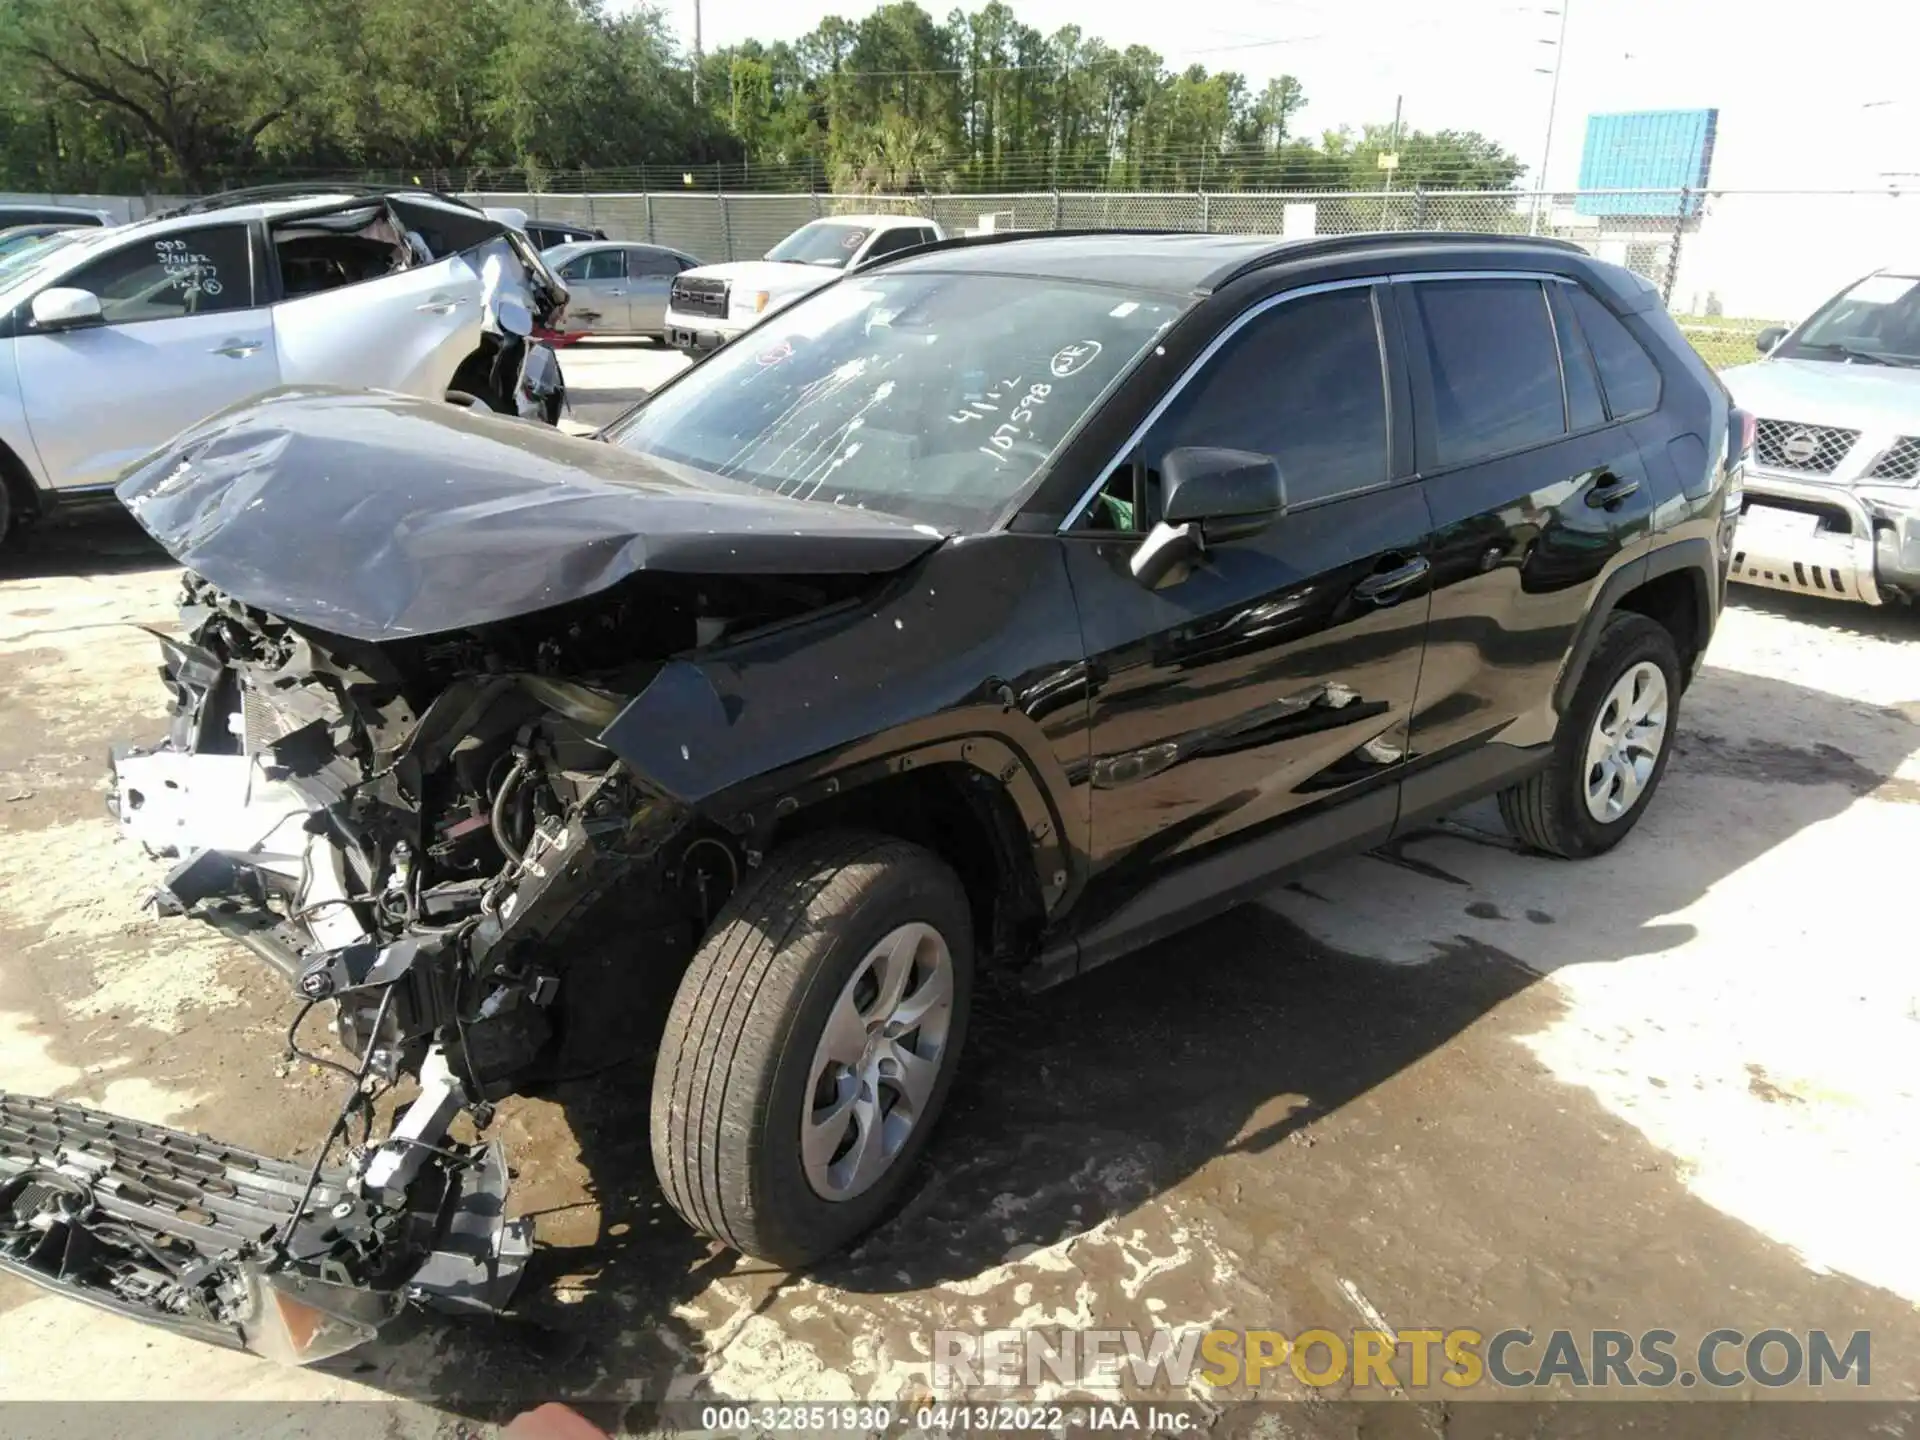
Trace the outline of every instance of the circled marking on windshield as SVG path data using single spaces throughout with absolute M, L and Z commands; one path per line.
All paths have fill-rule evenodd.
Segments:
M 783 362 L 792 357 L 793 351 L 791 343 L 784 340 L 762 351 L 757 358 L 759 364 L 763 367 L 769 367 Z
M 1050 372 L 1056 378 L 1067 378 L 1087 368 L 1101 353 L 1102 347 L 1100 341 L 1088 340 L 1063 347 L 1055 353 L 1050 362 Z

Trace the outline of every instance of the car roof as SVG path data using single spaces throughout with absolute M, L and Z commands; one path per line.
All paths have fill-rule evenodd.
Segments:
M 563 262 L 582 254 L 598 250 L 613 249 L 654 252 L 682 258 L 693 258 L 673 247 L 651 242 L 611 239 L 590 239 L 563 242 L 543 248 L 540 255 L 552 262 Z
M 22 201 L 0 203 L 0 223 L 9 215 L 31 214 L 36 217 L 57 217 L 61 220 L 78 225 L 95 226 L 105 228 L 109 222 L 101 212 L 84 208 L 50 203 L 41 204 Z
M 1370 250 L 1421 250 L 1440 247 L 1482 246 L 1519 251 L 1533 249 L 1560 257 L 1587 253 L 1573 243 L 1544 238 L 1421 232 L 1385 232 L 1291 239 L 1276 236 L 1190 232 L 1136 232 L 1106 230 L 1079 232 L 1025 232 L 960 237 L 909 251 L 879 263 L 888 271 L 916 269 L 966 273 L 995 273 L 1078 280 L 1178 293 L 1206 293 L 1247 272 L 1292 261 Z

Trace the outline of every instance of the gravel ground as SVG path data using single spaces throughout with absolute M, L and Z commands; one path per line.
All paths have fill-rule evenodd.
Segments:
M 248 1414 L 248 1433 L 310 1433 L 295 1400 L 393 1400 L 390 1434 L 447 1432 L 553 1387 L 614 1402 L 669 1395 L 820 1399 L 924 1393 L 934 1329 L 1027 1326 L 1445 1327 L 1673 1329 L 1688 1341 L 1720 1326 L 1873 1333 L 1872 1397 L 1920 1395 L 1920 991 L 1909 897 L 1920 800 L 1920 617 L 1739 591 L 1682 713 L 1680 745 L 1652 811 L 1624 848 L 1579 866 L 1515 855 L 1484 808 L 1384 851 L 1326 866 L 1207 926 L 1035 1000 L 986 1002 L 948 1118 L 912 1201 L 854 1254 L 806 1277 L 773 1273 L 698 1242 L 660 1205 L 647 1154 L 645 1064 L 502 1110 L 520 1209 L 539 1213 L 542 1245 L 514 1320 L 486 1326 L 420 1322 L 317 1371 L 296 1372 L 205 1348 L 0 1280 L 0 1398 L 253 1398 L 284 1408 Z M 102 805 L 105 746 L 160 722 L 150 624 L 168 624 L 175 572 L 127 526 L 100 522 L 47 530 L 0 564 L 0 1087 L 58 1094 L 294 1156 L 322 1130 L 338 1098 L 326 1080 L 280 1063 L 286 992 L 237 947 L 137 908 L 152 866 L 115 839 Z M 577 401 L 618 411 L 621 394 L 659 382 L 674 357 L 602 346 L 567 357 Z

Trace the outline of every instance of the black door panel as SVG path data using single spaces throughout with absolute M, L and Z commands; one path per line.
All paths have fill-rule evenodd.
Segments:
M 1409 469 L 1403 382 L 1382 341 L 1381 287 L 1363 282 L 1263 298 L 1235 319 L 1189 379 L 1179 382 L 1146 435 L 1112 476 L 1069 547 L 1068 567 L 1091 671 L 1091 881 L 1078 913 L 1096 951 L 1116 950 L 1140 924 L 1159 924 L 1259 875 L 1267 859 L 1311 852 L 1335 834 L 1353 840 L 1391 829 L 1428 613 L 1430 519 L 1417 481 L 1394 479 Z M 1211 546 L 1157 589 L 1135 579 L 1128 562 L 1158 516 L 1162 457 L 1179 447 L 1221 447 L 1272 457 L 1281 471 L 1289 509 L 1257 532 Z
M 1362 588 L 1419 560 L 1429 517 L 1417 486 L 1405 485 L 1287 515 L 1261 534 L 1216 549 L 1181 582 L 1157 591 L 1140 586 L 1127 569 L 1133 543 L 1082 539 L 1070 544 L 1068 564 L 1094 681 L 1090 768 L 1094 883 L 1082 907 L 1089 924 L 1148 881 L 1160 881 L 1217 846 L 1305 816 L 1353 790 L 1389 783 L 1405 751 L 1428 608 L 1424 574 L 1369 598 Z
M 1646 477 L 1628 436 L 1618 430 L 1599 432 L 1436 477 L 1425 486 L 1434 518 L 1432 616 L 1411 741 L 1416 762 L 1436 758 L 1465 743 L 1496 738 L 1515 745 L 1540 744 L 1551 738 L 1553 682 L 1601 580 L 1623 559 L 1622 537 L 1647 510 Z M 1621 485 L 1638 487 L 1611 505 L 1588 502 Z
M 1536 281 L 1506 278 L 1411 282 L 1393 287 L 1408 340 L 1418 450 L 1433 522 L 1431 623 L 1410 738 L 1410 767 L 1420 768 L 1486 742 L 1528 748 L 1551 741 L 1556 719 L 1551 696 L 1580 624 L 1606 575 L 1646 551 L 1656 497 L 1629 426 L 1602 423 L 1569 435 L 1567 422 L 1593 422 L 1598 398 L 1584 354 L 1561 375 L 1559 345 L 1545 292 Z M 1525 448 L 1479 455 L 1518 442 Z

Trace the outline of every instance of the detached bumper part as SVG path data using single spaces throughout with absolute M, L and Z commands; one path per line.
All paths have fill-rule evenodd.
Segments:
M 0 1269 L 116 1313 L 198 1339 L 292 1363 L 311 1363 L 362 1344 L 412 1300 L 452 1310 L 499 1309 L 510 1297 L 532 1245 L 530 1223 L 503 1217 L 507 1172 L 499 1146 L 473 1151 L 423 1185 L 421 1204 L 398 1210 L 358 1196 L 347 1172 L 323 1169 L 305 1202 L 311 1167 L 61 1102 L 0 1092 Z

